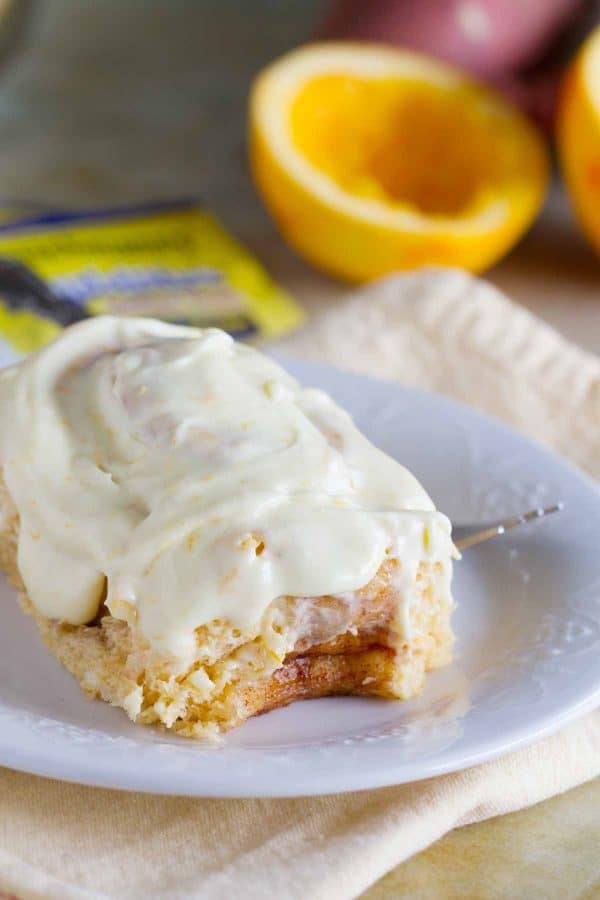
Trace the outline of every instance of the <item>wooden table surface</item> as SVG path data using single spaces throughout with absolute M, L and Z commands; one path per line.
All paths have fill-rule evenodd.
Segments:
M 254 0 L 250 17 L 247 5 L 231 0 L 191 4 L 185 0 L 156 0 L 151 4 L 133 0 L 48 0 L 36 5 L 26 40 L 0 73 L 0 198 L 41 201 L 58 205 L 133 201 L 194 194 L 202 195 L 230 229 L 246 241 L 272 271 L 312 311 L 341 301 L 348 290 L 304 265 L 281 242 L 252 190 L 245 165 L 244 122 L 248 80 L 269 58 L 309 38 L 324 6 L 322 0 L 288 0 L 284 3 Z M 457 831 L 397 869 L 367 893 L 369 897 L 444 898 L 579 898 L 600 896 L 600 782 L 594 782 L 528 810 Z M 552 326 L 593 352 L 600 353 L 600 261 L 587 248 L 574 225 L 560 187 L 555 184 L 546 211 L 527 238 L 488 277 Z

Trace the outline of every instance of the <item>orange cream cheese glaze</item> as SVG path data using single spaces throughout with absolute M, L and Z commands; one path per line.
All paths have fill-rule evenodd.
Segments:
M 420 561 L 442 559 L 448 573 L 453 550 L 448 519 L 437 511 L 418 481 L 402 466 L 369 443 L 341 408 L 323 391 L 303 388 L 272 360 L 216 329 L 200 330 L 144 319 L 100 317 L 75 325 L 35 355 L 0 373 L 0 466 L 21 520 L 17 562 L 32 603 L 46 617 L 80 625 L 94 619 L 103 595 L 111 615 L 135 623 L 153 647 L 184 664 L 195 656 L 195 628 L 218 619 L 244 631 L 257 630 L 271 602 L 281 596 L 306 597 L 353 592 L 368 583 L 387 557 L 400 559 L 398 629 L 407 628 L 407 610 Z

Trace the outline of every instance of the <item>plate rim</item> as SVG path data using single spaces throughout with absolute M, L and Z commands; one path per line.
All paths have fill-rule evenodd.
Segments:
M 25 763 L 21 760 L 17 766 L 3 758 L 0 765 L 19 772 L 66 782 L 92 788 L 98 788 L 160 796 L 219 799 L 294 799 L 352 793 L 416 783 L 431 778 L 461 772 L 473 766 L 493 761 L 554 734 L 566 726 L 581 719 L 598 708 L 600 701 L 600 686 L 594 693 L 580 703 L 571 707 L 560 716 L 548 714 L 535 731 L 523 729 L 501 743 L 496 739 L 494 744 L 480 751 L 461 755 L 460 760 L 451 758 L 439 765 L 424 763 L 418 776 L 394 777 L 388 770 L 367 769 L 359 784 L 344 775 L 318 774 L 310 791 L 301 791 L 277 781 L 273 789 L 254 790 L 245 780 L 236 784 L 213 786 L 209 783 L 215 777 L 207 774 L 207 783 L 187 783 L 185 789 L 172 786 L 173 773 L 164 781 L 154 772 L 155 782 L 149 786 L 147 775 L 138 777 L 134 767 L 120 773 L 90 768 L 90 774 L 85 774 L 85 759 L 79 775 L 74 776 L 66 770 L 70 763 L 52 759 L 52 764 Z M 219 753 L 219 747 L 209 752 Z M 3 748 L 0 741 L 0 754 Z M 324 785 L 326 777 L 329 783 Z

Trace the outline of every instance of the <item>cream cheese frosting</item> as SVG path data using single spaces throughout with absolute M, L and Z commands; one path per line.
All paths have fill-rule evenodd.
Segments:
M 387 557 L 399 558 L 407 597 L 420 560 L 451 556 L 450 525 L 409 471 L 369 443 L 339 406 L 323 391 L 303 388 L 272 360 L 216 329 L 199 330 L 146 319 L 99 317 L 68 328 L 56 341 L 21 363 L 0 372 L 0 466 L 20 516 L 18 564 L 30 598 L 42 615 L 79 625 L 94 619 L 103 596 L 110 613 L 139 627 L 150 643 L 176 659 L 193 658 L 196 628 L 220 619 L 243 631 L 256 630 L 271 602 L 280 596 L 307 597 L 352 592 L 367 584 Z

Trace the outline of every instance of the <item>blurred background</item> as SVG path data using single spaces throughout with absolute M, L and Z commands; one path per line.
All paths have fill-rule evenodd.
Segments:
M 555 92 L 564 64 L 598 20 L 598 4 L 574 0 L 529 0 L 528 4 L 469 0 L 426 3 L 389 0 L 361 3 L 356 0 L 256 0 L 251 4 L 228 0 L 80 0 L 76 3 L 65 0 L 4 0 L 0 7 L 2 22 L 0 85 L 0 200 L 3 204 L 30 203 L 53 207 L 97 205 L 200 195 L 228 229 L 249 246 L 272 273 L 310 311 L 341 300 L 349 288 L 304 263 L 286 246 L 256 193 L 248 169 L 246 145 L 248 92 L 254 74 L 283 52 L 318 37 L 379 40 L 410 46 L 439 55 L 488 79 L 527 110 L 551 134 Z M 514 298 L 587 348 L 600 352 L 600 263 L 575 224 L 562 182 L 554 176 L 545 209 L 527 236 L 486 275 Z

